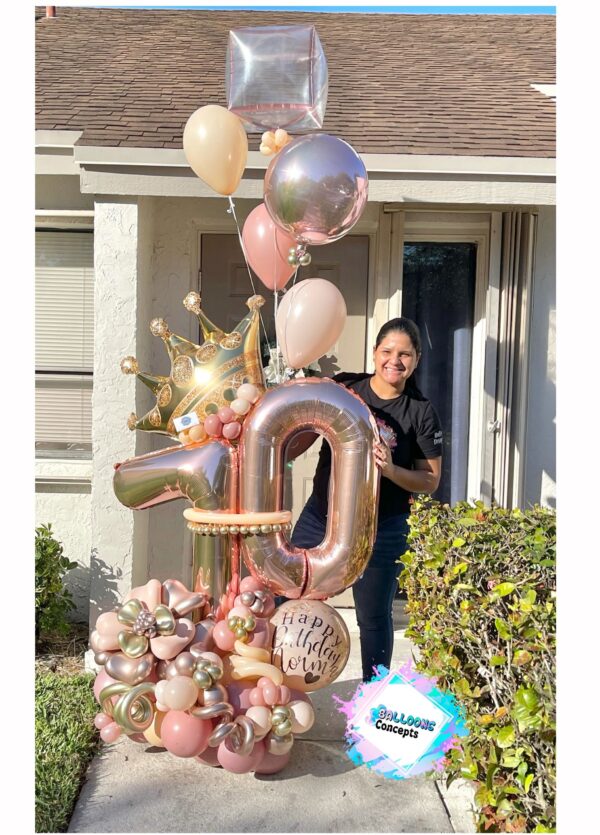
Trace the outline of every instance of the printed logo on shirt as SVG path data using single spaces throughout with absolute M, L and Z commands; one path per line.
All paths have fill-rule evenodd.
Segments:
M 439 432 L 434 433 L 434 437 L 433 441 L 434 445 L 441 444 L 443 441 L 443 435 L 442 431 L 437 431 Z

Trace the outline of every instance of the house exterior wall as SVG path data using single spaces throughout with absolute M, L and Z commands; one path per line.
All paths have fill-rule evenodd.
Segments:
M 556 251 L 556 212 L 554 207 L 544 207 L 539 209 L 534 257 L 533 284 L 533 294 L 530 324 L 529 378 L 524 493 L 524 506 L 536 503 L 554 507 L 556 503 L 556 271 L 555 261 Z
M 36 481 L 35 526 L 51 523 L 53 536 L 62 543 L 64 554 L 69 560 L 78 563 L 78 567 L 68 572 L 66 585 L 72 595 L 76 607 L 70 616 L 77 621 L 84 622 L 88 619 L 89 607 L 91 536 L 90 516 L 91 512 L 91 461 L 63 461 L 41 460 L 36 462 Z
M 153 404 L 152 394 L 134 378 L 121 375 L 118 364 L 125 355 L 136 355 L 141 369 L 160 374 L 168 373 L 169 363 L 162 341 L 149 333 L 149 321 L 157 315 L 166 319 L 171 330 L 195 341 L 198 335 L 197 320 L 181 304 L 189 289 L 198 289 L 199 245 L 201 231 L 234 233 L 235 227 L 224 199 L 180 197 L 138 197 L 96 197 L 95 202 L 95 351 L 93 410 L 93 460 L 76 486 L 62 487 L 59 476 L 69 471 L 64 462 L 37 462 L 37 519 L 52 522 L 69 558 L 80 562 L 81 568 L 70 573 L 69 582 L 77 601 L 79 615 L 86 617 L 88 598 L 90 622 L 94 622 L 99 612 L 113 607 L 132 586 L 142 584 L 151 576 L 163 580 L 172 576 L 191 582 L 191 536 L 183 521 L 184 502 L 177 501 L 146 511 L 134 512 L 119 505 L 112 488 L 113 465 L 121 460 L 172 444 L 170 438 L 129 431 L 125 424 L 130 411 L 142 416 Z M 554 409 L 555 209 L 540 207 L 535 254 L 531 319 L 530 366 L 524 504 L 539 502 L 553 505 L 555 493 Z M 87 202 L 76 205 L 63 195 L 72 193 L 69 181 L 75 178 L 54 177 L 55 197 L 48 182 L 39 191 L 38 209 L 90 208 Z M 241 222 L 258 201 L 238 198 L 235 205 Z M 379 203 L 369 203 L 363 219 L 373 225 L 379 220 Z M 56 477 L 54 486 L 43 480 L 51 470 Z
M 35 525 L 51 523 L 54 537 L 62 543 L 65 556 L 79 566 L 66 574 L 66 586 L 72 594 L 76 608 L 70 616 L 76 621 L 85 622 L 89 615 L 90 587 L 90 558 L 92 546 L 91 516 L 92 500 L 91 493 L 92 461 L 83 459 L 38 458 L 35 463 Z M 80 194 L 80 180 L 78 175 L 37 175 L 36 180 L 35 207 L 38 211 L 76 212 L 93 209 L 93 196 Z M 61 222 L 67 227 L 81 221 L 75 214 L 72 218 L 61 216 Z M 40 216 L 35 219 L 43 227 L 45 223 Z
M 95 312 L 94 321 L 95 333 L 94 382 L 92 406 L 93 443 L 92 498 L 91 518 L 92 538 L 90 600 L 90 622 L 94 622 L 100 612 L 114 607 L 134 585 L 146 581 L 148 520 L 144 513 L 135 513 L 119 504 L 114 494 L 112 484 L 115 463 L 149 451 L 148 439 L 140 433 L 127 431 L 126 424 L 128 402 L 138 406 L 131 379 L 119 373 L 120 360 L 127 355 L 139 356 L 141 364 L 148 362 L 150 346 L 145 326 L 148 310 L 147 276 L 152 224 L 152 208 L 143 198 L 126 200 L 98 199 L 95 203 Z

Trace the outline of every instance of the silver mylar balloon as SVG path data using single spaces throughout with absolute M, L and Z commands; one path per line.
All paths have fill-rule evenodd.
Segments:
M 368 194 L 368 177 L 364 163 L 351 146 L 339 138 L 326 134 L 311 134 L 294 140 L 275 155 L 268 168 L 265 178 L 264 202 L 274 222 L 301 242 L 316 245 L 326 244 L 339 239 L 353 227 L 360 217 L 366 205 Z

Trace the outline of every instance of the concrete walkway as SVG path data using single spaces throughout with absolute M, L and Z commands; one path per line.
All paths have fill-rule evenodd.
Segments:
M 399 782 L 379 777 L 363 766 L 356 768 L 346 755 L 343 739 L 345 719 L 336 709 L 331 694 L 348 700 L 361 680 L 358 632 L 354 609 L 340 609 L 352 637 L 351 657 L 341 677 L 330 687 L 311 694 L 317 718 L 311 731 L 296 738 L 290 762 L 280 774 L 265 776 L 249 774 L 237 775 L 201 765 L 195 761 L 173 757 L 165 750 L 124 740 L 106 748 L 92 761 L 69 827 L 70 832 L 200 833 L 327 832 L 474 832 L 471 785 L 455 782 L 448 791 L 435 780 L 417 777 Z M 411 644 L 404 636 L 403 601 L 395 602 L 395 646 L 393 666 L 411 657 Z

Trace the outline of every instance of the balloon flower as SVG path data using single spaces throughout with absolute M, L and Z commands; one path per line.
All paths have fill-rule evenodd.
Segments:
M 305 733 L 314 725 L 314 711 L 306 694 L 292 688 L 274 661 L 272 620 L 277 614 L 272 594 L 252 577 L 242 579 L 234 604 L 225 617 L 214 621 L 208 635 L 201 630 L 183 633 L 176 650 L 158 654 L 156 641 L 176 635 L 181 613 L 200 615 L 205 599 L 177 581 L 149 581 L 144 587 L 133 589 L 116 612 L 100 615 L 91 644 L 96 647 L 100 636 L 106 649 L 96 652 L 96 662 L 102 666 L 93 689 L 101 708 L 94 721 L 104 742 L 113 743 L 125 734 L 135 741 L 162 747 L 176 757 L 197 758 L 199 763 L 221 767 L 235 773 L 275 773 L 287 765 L 295 735 Z M 331 623 L 338 616 L 325 604 L 304 603 L 304 614 L 316 605 L 315 622 Z M 316 664 L 321 653 L 315 642 L 310 663 Z M 123 651 L 121 635 L 129 637 Z M 131 672 L 137 663 L 137 675 Z

